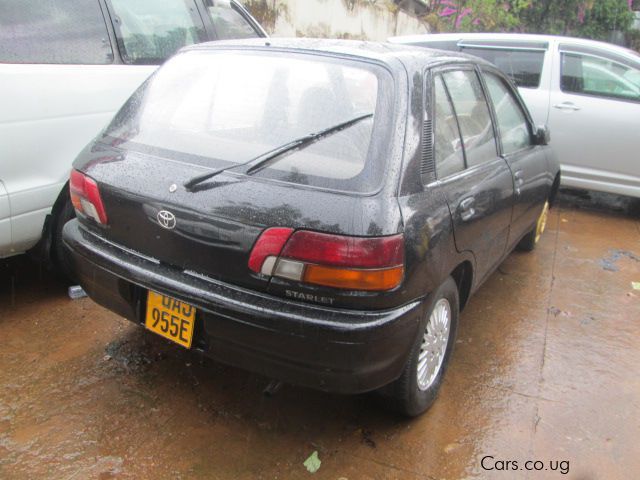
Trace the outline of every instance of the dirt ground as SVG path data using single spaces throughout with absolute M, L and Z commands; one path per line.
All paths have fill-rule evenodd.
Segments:
M 88 299 L 69 300 L 64 285 L 23 257 L 0 261 L 0 478 L 5 479 L 170 479 L 179 478 L 210 479 L 391 479 L 528 478 L 621 479 L 640 478 L 640 292 L 632 284 L 640 281 L 640 216 L 633 203 L 602 195 L 592 199 L 571 192 L 563 194 L 559 205 L 552 213 L 548 230 L 534 254 L 513 253 L 472 299 L 462 316 L 455 352 L 438 401 L 424 416 L 410 421 L 382 411 L 369 396 L 337 396 L 286 385 L 274 398 L 262 395 L 269 380 L 212 361 L 173 345 L 105 310 Z M 302 463 L 316 450 L 321 463 L 316 473 L 310 474 Z

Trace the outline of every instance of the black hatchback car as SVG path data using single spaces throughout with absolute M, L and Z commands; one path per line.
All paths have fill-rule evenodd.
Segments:
M 378 390 L 390 405 L 411 416 L 421 413 L 434 401 L 454 344 L 459 314 L 471 295 L 514 247 L 533 249 L 541 234 L 559 182 L 559 166 L 548 146 L 546 129 L 536 129 L 510 81 L 493 66 L 473 57 L 421 48 L 346 41 L 261 39 L 204 44 L 183 49 L 137 91 L 100 136 L 76 159 L 69 186 L 78 217 L 65 226 L 63 235 L 70 261 L 89 296 L 101 305 L 185 347 L 199 350 L 215 359 L 283 381 L 334 392 L 357 393 Z

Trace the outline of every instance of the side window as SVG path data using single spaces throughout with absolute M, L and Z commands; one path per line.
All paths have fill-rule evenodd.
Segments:
M 103 14 L 97 1 L 69 0 L 2 0 L 0 4 L 0 62 L 8 63 L 57 64 L 109 64 L 113 62 L 113 55 Z
M 114 26 L 118 40 L 118 44 L 123 61 L 130 64 L 160 64 L 182 47 L 205 40 L 204 27 L 198 13 L 193 0 L 140 0 L 133 2 L 129 0 L 110 0 L 115 15 Z
M 625 100 L 640 101 L 640 69 L 636 69 L 611 60 L 593 56 L 574 53 L 562 53 L 561 87 L 564 92 L 573 93 Z
M 465 166 L 461 140 L 456 118 L 449 99 L 442 78 L 436 75 L 434 83 L 434 116 L 435 120 L 434 129 L 435 154 L 436 172 L 437 178 L 443 178 L 454 173 L 464 170 Z
M 469 70 L 449 71 L 442 75 L 451 97 L 460 128 L 468 167 L 477 165 L 495 159 L 497 155 L 495 136 L 488 106 L 480 83 L 475 71 Z
M 481 48 L 464 46 L 460 49 L 465 53 L 480 57 L 494 64 L 509 77 L 518 87 L 527 88 L 539 88 L 544 61 L 546 51 L 537 51 Z
M 494 108 L 504 154 L 508 155 L 531 146 L 531 137 L 529 123 L 526 116 L 521 107 L 507 85 L 503 81 L 493 74 L 485 74 L 485 79 Z
M 258 34 L 251 25 L 239 12 L 234 9 L 229 0 L 205 0 L 205 5 L 219 39 L 231 39 L 252 38 L 259 37 Z

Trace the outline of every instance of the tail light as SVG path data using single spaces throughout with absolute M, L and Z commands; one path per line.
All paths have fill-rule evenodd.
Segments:
M 100 194 L 97 183 L 91 178 L 76 170 L 72 170 L 70 178 L 70 192 L 71 200 L 76 212 L 83 214 L 91 218 L 100 224 L 107 225 L 107 215 Z
M 381 291 L 393 289 L 402 282 L 404 271 L 404 240 L 402 234 L 383 237 L 351 237 L 306 231 L 297 231 L 293 234 L 291 229 L 283 228 L 272 228 L 264 231 L 253 248 L 249 262 L 249 268 L 255 272 L 305 283 L 350 290 Z

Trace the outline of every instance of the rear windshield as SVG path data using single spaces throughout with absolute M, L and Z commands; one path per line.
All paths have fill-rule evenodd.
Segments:
M 525 88 L 538 88 L 540 84 L 541 75 L 543 67 L 545 52 L 541 51 L 514 50 L 508 49 L 486 48 L 470 47 L 461 47 L 462 52 L 479 57 L 494 64 L 513 80 L 518 87 Z
M 376 190 L 381 183 L 389 146 L 389 122 L 393 121 L 391 75 L 379 65 L 315 55 L 233 51 L 189 51 L 174 57 L 126 103 L 104 134 L 125 148 L 215 168 L 246 162 L 301 137 L 368 114 L 372 115 L 301 149 L 296 149 L 253 175 L 257 177 L 346 191 L 369 192 Z

